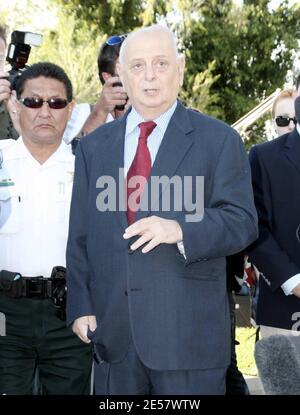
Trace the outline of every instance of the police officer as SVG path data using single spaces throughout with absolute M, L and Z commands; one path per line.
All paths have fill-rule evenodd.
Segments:
M 12 140 L 2 150 L 0 161 L 0 208 L 0 312 L 5 316 L 6 326 L 6 336 L 0 336 L 0 394 L 32 394 L 35 367 L 39 368 L 39 378 L 43 394 L 82 394 L 89 393 L 92 358 L 90 345 L 82 343 L 57 315 L 57 309 L 53 301 L 54 290 L 51 275 L 53 267 L 65 267 L 65 253 L 68 230 L 69 211 L 74 171 L 74 157 L 69 146 L 62 141 L 62 136 L 73 107 L 71 82 L 63 70 L 54 64 L 44 62 L 33 65 L 22 74 L 17 85 L 17 96 L 19 101 L 17 107 L 22 135 L 16 141 Z
M 17 113 L 16 108 L 16 100 L 15 91 L 11 92 L 10 83 L 6 78 L 8 74 L 4 72 L 5 51 L 6 47 L 6 41 L 5 30 L 3 26 L 0 26 L 0 139 L 15 139 L 19 137 L 18 129 L 19 129 Z

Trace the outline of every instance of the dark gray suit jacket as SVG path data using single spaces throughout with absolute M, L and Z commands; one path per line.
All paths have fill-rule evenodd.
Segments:
M 228 366 L 230 358 L 230 322 L 226 291 L 226 271 L 225 256 L 241 251 L 257 237 L 257 220 L 252 194 L 249 165 L 243 144 L 235 131 L 222 122 L 185 108 L 179 102 L 171 119 L 151 171 L 151 176 L 204 176 L 205 184 L 204 197 L 205 211 L 203 220 L 195 223 L 186 221 L 185 210 L 177 211 L 171 202 L 170 211 L 144 211 L 138 213 L 137 219 L 154 214 L 164 218 L 177 220 L 182 227 L 186 258 L 179 254 L 176 244 L 162 244 L 146 255 L 139 250 L 131 255 L 128 251 L 128 242 L 122 236 L 127 225 L 126 212 L 98 212 L 96 205 L 96 199 L 102 189 L 96 188 L 97 179 L 104 175 L 114 177 L 118 182 L 119 168 L 123 166 L 124 138 L 126 123 L 126 117 L 104 125 L 80 142 L 77 151 L 67 256 L 68 280 L 68 300 L 67 305 L 68 323 L 81 316 L 96 315 L 98 327 L 92 338 L 97 345 L 99 354 L 105 361 L 116 362 L 124 359 L 131 337 L 143 363 L 150 368 L 161 370 L 213 368 Z M 195 182 L 191 189 L 195 193 Z M 171 188 L 171 200 L 174 195 Z
M 292 330 L 293 326 L 295 331 L 299 325 L 300 299 L 293 295 L 286 296 L 280 286 L 294 275 L 300 273 L 300 193 L 299 189 L 300 177 L 300 137 L 295 127 L 292 132 L 266 143 L 253 147 L 250 153 L 250 160 L 255 201 L 259 220 L 259 238 L 247 250 L 251 262 L 258 267 L 261 274 L 259 281 L 259 292 L 257 314 L 257 323 L 259 324 Z

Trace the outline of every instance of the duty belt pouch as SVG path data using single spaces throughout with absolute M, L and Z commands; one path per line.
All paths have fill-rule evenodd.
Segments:
M 52 285 L 52 299 L 56 308 L 56 315 L 60 320 L 65 321 L 66 319 L 66 268 L 61 266 L 57 266 L 53 268 L 51 275 Z
M 0 272 L 0 292 L 2 292 L 6 295 L 12 298 L 19 298 L 23 297 L 23 281 L 22 276 L 18 273 L 11 272 L 9 271 L 3 270 L 1 271 Z

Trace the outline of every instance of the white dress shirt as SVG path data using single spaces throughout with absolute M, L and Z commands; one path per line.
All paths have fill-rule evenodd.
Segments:
M 74 171 L 74 157 L 69 146 L 63 141 L 53 155 L 42 165 L 33 157 L 24 144 L 22 137 L 2 150 L 2 166 L 0 173 L 0 269 L 21 273 L 24 276 L 34 277 L 39 276 L 50 277 L 52 268 L 58 265 L 65 266 L 65 255 L 68 231 L 70 205 Z
M 80 104 L 75 104 L 74 108 L 73 108 L 71 116 L 67 124 L 66 128 L 64 132 L 63 139 L 69 145 L 73 139 L 79 134 L 91 113 L 92 108 L 90 104 L 86 103 L 82 103 Z M 114 119 L 111 113 L 109 113 L 106 119 L 106 123 L 114 120 Z
M 124 172 L 125 176 L 126 176 L 134 158 L 137 149 L 140 130 L 138 126 L 140 123 L 145 121 L 141 115 L 133 108 L 132 109 L 127 117 L 126 126 L 125 139 L 124 162 Z M 147 142 L 151 158 L 151 166 L 153 166 L 156 156 L 168 125 L 171 118 L 175 110 L 177 105 L 177 101 L 175 101 L 173 105 L 164 113 L 157 118 L 153 120 L 156 124 L 156 126 L 148 137 Z
M 125 178 L 133 161 L 137 149 L 140 130 L 138 125 L 145 120 L 133 107 L 127 118 L 126 125 L 125 139 L 124 156 L 124 172 Z M 147 139 L 147 144 L 151 158 L 151 166 L 153 166 L 154 162 L 163 138 L 171 118 L 177 106 L 177 99 L 172 106 L 164 113 L 157 118 L 153 120 L 157 125 Z M 179 251 L 185 258 L 185 253 L 183 241 L 180 241 L 177 245 Z
M 91 112 L 91 108 L 90 104 L 86 103 L 83 103 L 79 104 L 75 104 L 70 118 L 65 129 L 63 137 L 63 140 L 68 144 L 78 135 Z

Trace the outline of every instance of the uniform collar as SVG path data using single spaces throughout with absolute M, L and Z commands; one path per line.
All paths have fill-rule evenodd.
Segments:
M 21 135 L 18 139 L 13 142 L 10 146 L 6 148 L 5 160 L 16 159 L 24 159 L 31 158 L 35 160 L 25 145 Z M 62 140 L 61 144 L 53 154 L 49 158 L 43 165 L 45 165 L 54 162 L 68 162 L 73 160 L 74 158 L 71 147 L 72 146 L 68 145 Z

